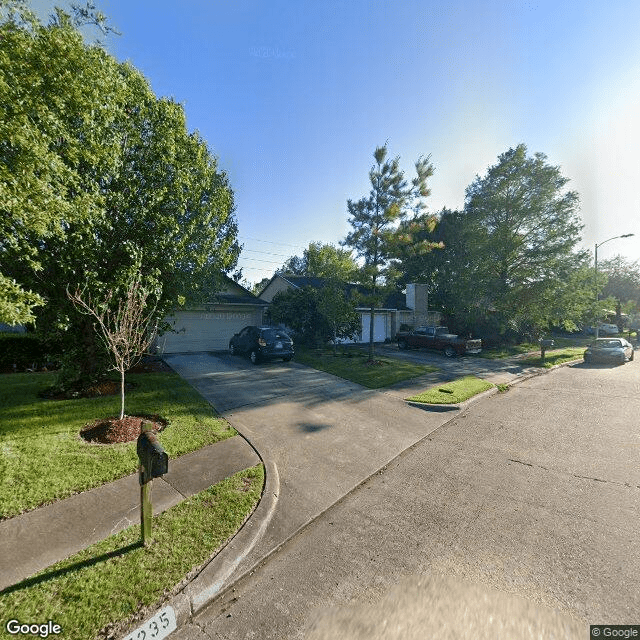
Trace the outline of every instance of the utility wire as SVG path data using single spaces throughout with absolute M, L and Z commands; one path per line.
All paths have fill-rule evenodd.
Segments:
M 238 236 L 239 240 L 249 240 L 266 243 L 270 244 L 274 244 L 282 246 L 286 246 L 304 250 L 308 247 L 306 247 L 284 243 L 282 243 L 260 239 L 248 237 Z

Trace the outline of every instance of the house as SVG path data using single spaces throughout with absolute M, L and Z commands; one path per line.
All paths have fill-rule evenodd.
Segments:
M 194 307 L 176 311 L 167 320 L 175 332 L 167 332 L 155 339 L 154 346 L 158 353 L 163 354 L 171 353 L 226 350 L 231 337 L 247 325 L 261 325 L 263 321 L 263 313 L 268 303 L 258 298 L 252 293 L 228 277 L 223 275 L 223 287 L 209 302 L 199 307 Z
M 14 325 L 9 325 L 4 323 L 0 323 L 0 333 L 26 333 L 26 327 L 20 324 Z
M 394 294 L 385 299 L 381 307 L 374 310 L 374 342 L 382 342 L 389 340 L 393 340 L 401 325 L 416 326 L 426 324 L 440 324 L 439 313 L 428 311 L 428 297 L 427 284 L 407 284 L 406 294 Z M 277 293 L 293 288 L 301 288 L 308 286 L 315 288 L 321 288 L 326 285 L 327 279 L 286 274 L 275 274 L 259 295 L 260 299 L 270 303 Z M 356 309 L 361 318 L 361 332 L 356 341 L 365 343 L 369 342 L 370 320 L 370 308 L 359 305 Z M 366 288 L 356 284 L 344 284 L 347 295 L 353 295 L 354 290 L 366 294 Z

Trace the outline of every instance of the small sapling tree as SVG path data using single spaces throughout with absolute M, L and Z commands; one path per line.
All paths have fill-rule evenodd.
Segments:
M 92 316 L 97 322 L 96 330 L 108 349 L 112 362 L 111 369 L 120 372 L 121 407 L 120 420 L 124 419 L 125 391 L 125 372 L 139 362 L 141 357 L 152 341 L 156 319 L 156 307 L 159 296 L 157 291 L 153 292 L 143 287 L 140 274 L 138 273 L 128 279 L 124 288 L 124 295 L 117 299 L 117 290 L 110 289 L 102 299 L 91 298 L 91 295 L 79 290 L 72 294 L 67 291 L 69 298 L 81 313 Z M 155 304 L 147 304 L 152 293 L 156 300 Z

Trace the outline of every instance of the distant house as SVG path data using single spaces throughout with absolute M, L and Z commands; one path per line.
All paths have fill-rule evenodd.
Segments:
M 223 276 L 224 286 L 221 291 L 212 296 L 210 301 L 200 306 L 175 311 L 167 320 L 174 330 L 157 337 L 153 344 L 160 354 L 171 353 L 226 350 L 232 336 L 247 325 L 261 325 L 263 321 L 263 312 L 267 306 L 265 302 L 227 276 Z
M 408 284 L 406 294 L 395 294 L 388 297 L 383 303 L 381 307 L 374 310 L 374 342 L 382 342 L 393 339 L 402 325 L 416 326 L 424 324 L 439 324 L 440 318 L 437 312 L 428 311 L 428 296 L 427 285 L 421 284 Z M 327 284 L 327 279 L 276 273 L 258 296 L 264 301 L 270 303 L 277 293 L 293 288 L 298 289 L 308 286 L 319 290 Z M 356 309 L 361 318 L 361 330 L 356 342 L 369 343 L 370 317 L 370 308 L 359 305 Z M 352 284 L 344 284 L 345 289 L 348 295 L 353 295 L 354 290 L 366 294 L 366 290 L 362 285 Z
M 0 333 L 26 333 L 26 327 L 20 324 L 16 325 L 9 325 L 4 323 L 0 323 Z

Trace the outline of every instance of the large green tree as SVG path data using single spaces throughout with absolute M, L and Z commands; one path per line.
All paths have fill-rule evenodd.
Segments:
M 275 323 L 281 323 L 294 332 L 302 342 L 313 346 L 325 343 L 332 338 L 335 346 L 338 339 L 353 339 L 360 331 L 360 316 L 355 310 L 355 303 L 341 282 L 334 280 L 328 280 L 318 288 L 309 286 L 291 289 L 277 293 L 274 297 L 268 311 L 270 320 Z
M 327 320 L 318 308 L 319 298 L 319 290 L 308 286 L 300 288 L 294 288 L 279 292 L 274 297 L 267 312 L 270 320 L 274 323 L 284 325 L 293 332 L 301 342 L 314 346 L 321 344 L 331 335 L 331 328 Z
M 157 99 L 145 78 L 130 65 L 119 63 L 99 46 L 86 44 L 70 17 L 59 9 L 54 20 L 45 26 L 25 12 L 6 16 L 0 27 L 0 197 L 2 233 L 0 248 L 0 275 L 20 287 L 27 305 L 31 294 L 43 305 L 35 309 L 37 330 L 61 343 L 74 376 L 95 376 L 100 372 L 104 353 L 89 318 L 76 311 L 65 292 L 82 287 L 96 299 L 122 286 L 134 265 L 138 265 L 144 287 L 162 291 L 157 307 L 158 320 L 183 299 L 202 300 L 215 291 L 220 273 L 232 270 L 239 254 L 233 195 L 227 178 L 198 134 L 188 132 L 183 107 L 169 99 Z
M 622 326 L 622 318 L 623 306 L 625 311 L 633 313 L 640 308 L 640 262 L 628 260 L 622 256 L 618 255 L 610 259 L 600 262 L 598 266 L 598 272 L 607 275 L 607 281 L 602 292 L 603 296 L 615 299 L 617 325 Z
M 475 252 L 478 270 L 482 272 L 483 292 L 486 303 L 495 315 L 503 330 L 514 331 L 518 334 L 535 333 L 560 320 L 569 326 L 589 307 L 590 297 L 583 274 L 588 263 L 587 252 L 577 250 L 582 227 L 578 212 L 579 198 L 577 192 L 566 189 L 569 179 L 562 175 L 559 167 L 548 164 L 546 156 L 540 152 L 529 157 L 525 144 L 521 144 L 499 156 L 498 163 L 490 167 L 484 177 L 478 177 L 466 190 L 465 215 L 473 224 L 482 228 L 480 252 Z M 582 282 L 577 300 L 575 285 Z
M 37 271 L 42 269 L 40 248 L 34 239 L 64 236 L 64 224 L 83 221 L 99 210 L 99 185 L 84 184 L 76 163 L 67 161 L 61 151 L 70 139 L 71 120 L 83 117 L 79 114 L 91 108 L 93 102 L 101 109 L 98 82 L 85 86 L 81 74 L 74 74 L 74 66 L 78 61 L 72 48 L 66 52 L 69 57 L 53 55 L 53 49 L 64 45 L 64 37 L 59 31 L 46 33 L 24 2 L 9 2 L 2 0 L 0 7 L 2 23 L 0 28 L 0 233 L 2 238 L 0 248 L 0 320 L 12 324 L 34 322 L 34 308 L 43 304 L 45 299 L 27 289 L 23 278 L 16 279 L 7 273 L 8 263 L 18 259 L 22 268 Z M 87 140 L 86 155 L 91 161 L 108 154 L 108 149 L 98 149 L 94 139 Z M 93 66 L 97 75 L 102 71 L 95 63 L 87 60 L 88 66 Z
M 404 255 L 399 262 L 400 285 L 416 280 L 430 285 L 430 305 L 444 312 L 457 331 L 476 332 L 491 340 L 532 337 L 554 324 L 572 328 L 587 320 L 593 304 L 593 277 L 587 252 L 577 250 L 581 227 L 578 212 L 578 195 L 566 188 L 569 179 L 562 176 L 559 168 L 548 164 L 543 154 L 528 156 L 524 144 L 499 156 L 497 165 L 489 168 L 485 176 L 477 178 L 467 190 L 464 211 L 442 210 L 434 227 L 423 226 L 418 232 L 418 239 L 442 244 L 442 249 L 421 255 Z
M 426 182 L 433 173 L 433 167 L 428 157 L 419 159 L 415 164 L 416 176 L 408 183 L 400 166 L 399 158 L 387 159 L 387 145 L 375 148 L 374 157 L 375 162 L 369 173 L 371 188 L 369 194 L 356 201 L 348 200 L 347 207 L 350 216 L 349 222 L 353 229 L 348 234 L 343 244 L 354 249 L 363 262 L 359 277 L 360 282 L 369 288 L 371 292 L 368 302 L 370 310 L 369 359 L 374 360 L 374 309 L 379 300 L 379 288 L 385 277 L 387 267 L 392 257 L 396 254 L 399 240 L 398 227 L 410 217 L 423 215 L 425 207 L 424 200 L 429 194 Z
M 302 256 L 294 256 L 288 259 L 276 273 L 287 273 L 295 275 L 334 279 L 344 282 L 350 282 L 355 278 L 358 267 L 352 256 L 352 251 L 329 244 L 325 244 L 318 242 L 311 242 L 304 251 Z
M 360 317 L 355 308 L 355 302 L 338 280 L 329 280 L 326 285 L 319 292 L 317 302 L 317 308 L 329 325 L 335 353 L 337 352 L 337 344 L 340 339 L 353 339 L 359 334 L 361 327 Z

